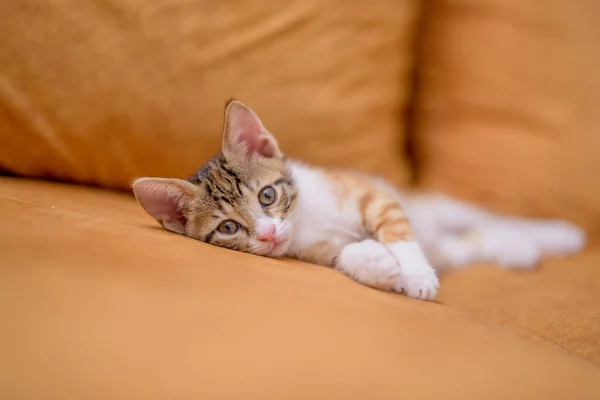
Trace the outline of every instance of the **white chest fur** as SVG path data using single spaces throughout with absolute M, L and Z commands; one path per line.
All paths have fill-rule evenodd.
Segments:
M 339 252 L 345 245 L 365 239 L 366 235 L 361 223 L 358 205 L 350 201 L 340 202 L 334 192 L 333 184 L 322 175 L 319 170 L 295 162 L 289 164 L 298 189 L 298 196 L 297 207 L 290 219 L 292 224 L 292 241 L 288 251 L 288 255 L 303 259 L 303 253 L 312 246 L 322 242 L 327 242 L 331 247 L 332 252 Z

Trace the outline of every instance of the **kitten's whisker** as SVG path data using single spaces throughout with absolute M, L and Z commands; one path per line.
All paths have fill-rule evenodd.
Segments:
M 343 233 L 344 233 L 351 237 L 355 239 L 361 239 L 364 237 L 361 234 L 356 232 L 349 229 L 344 228 L 336 224 L 335 222 L 323 221 L 324 224 L 326 228 L 336 232 Z M 312 215 L 308 215 L 311 219 L 316 219 Z M 301 214 L 303 218 L 305 214 Z
M 292 217 L 300 211 L 299 207 L 298 209 L 296 209 L 287 215 L 286 218 L 290 218 Z
M 298 205 L 293 211 L 286 216 L 288 218 L 292 217 L 294 215 L 300 211 L 304 211 L 308 206 L 301 207 Z
M 362 239 L 363 236 L 359 234 L 348 229 L 342 228 L 338 226 L 332 225 L 327 225 L 328 228 L 338 232 L 345 233 L 349 236 L 356 239 Z

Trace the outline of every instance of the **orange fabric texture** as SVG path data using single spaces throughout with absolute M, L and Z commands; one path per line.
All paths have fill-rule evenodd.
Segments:
M 413 59 L 410 51 L 418 3 L 413 0 L 364 2 L 334 0 L 240 1 L 215 2 L 206 0 L 165 2 L 161 1 L 22 0 L 0 3 L 0 36 L 6 38 L 0 46 L 0 167 L 25 176 L 51 177 L 118 188 L 128 187 L 131 178 L 145 175 L 186 177 L 219 151 L 223 107 L 227 97 L 237 97 L 253 108 L 277 137 L 283 150 L 290 156 L 325 165 L 342 165 L 385 175 L 400 184 L 408 177 L 402 159 L 398 157 L 403 139 L 401 117 L 407 98 L 407 79 Z
M 426 303 L 364 287 L 330 269 L 291 261 L 257 257 L 211 246 L 161 230 L 127 194 L 18 179 L 0 178 L 0 398 L 119 398 L 368 399 L 427 398 L 600 399 L 600 244 L 596 238 L 584 253 L 564 260 L 546 260 L 538 271 L 527 273 L 480 266 L 444 274 L 437 303 Z M 323 165 L 347 166 L 384 175 L 398 183 L 406 183 L 409 171 L 400 155 L 404 134 L 402 116 L 409 99 L 409 73 L 414 61 L 411 47 L 421 2 L 412 0 L 363 2 L 334 0 L 240 1 L 25 0 L 0 3 L 0 167 L 24 176 L 49 177 L 125 189 L 134 176 L 186 176 L 219 150 L 224 98 L 234 95 L 256 110 L 288 155 Z M 600 103 L 598 3 L 593 1 L 441 0 L 427 3 L 420 34 L 419 79 L 414 107 L 416 158 L 424 187 L 439 190 L 512 214 L 567 217 L 593 231 L 600 223 L 600 156 L 600 116 L 594 109 Z
M 468 313 L 496 326 L 502 326 L 527 339 L 565 352 L 572 353 L 589 360 L 600 366 L 600 244 L 597 239 L 581 254 L 563 260 L 553 259 L 544 260 L 539 268 L 533 271 L 511 271 L 492 266 L 475 266 L 462 270 L 450 272 L 444 275 L 442 287 L 438 299 L 441 303 Z
M 91 399 L 125 398 L 358 399 L 434 398 L 439 399 L 591 399 L 600 396 L 600 369 L 575 357 L 526 342 L 507 332 L 485 325 L 442 304 L 419 301 L 359 285 L 334 270 L 296 262 L 264 258 L 218 248 L 159 229 L 129 195 L 98 190 L 15 179 L 0 178 L 0 251 L 3 266 L 0 270 L 0 313 L 2 320 L 0 347 L 0 395 L 7 399 L 28 398 Z M 442 294 L 453 290 L 442 283 Z
M 600 114 L 596 111 L 600 100 L 600 25 L 596 22 L 600 11 L 600 3 L 592 0 L 561 1 L 511 0 L 443 0 L 427 3 L 425 24 L 420 35 L 422 53 L 419 64 L 420 81 L 416 137 L 421 177 L 425 185 L 477 202 L 500 211 L 533 216 L 565 217 L 591 230 L 600 228 L 600 186 L 597 181 L 600 170 Z

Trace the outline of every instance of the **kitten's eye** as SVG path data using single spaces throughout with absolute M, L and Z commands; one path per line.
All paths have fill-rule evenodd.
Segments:
M 274 203 L 276 199 L 276 193 L 275 189 L 271 186 L 267 186 L 260 191 L 258 195 L 259 202 L 264 206 L 268 206 Z
M 231 235 L 235 233 L 239 230 L 240 226 L 238 223 L 232 220 L 226 220 L 221 223 L 217 228 L 219 232 L 227 235 Z

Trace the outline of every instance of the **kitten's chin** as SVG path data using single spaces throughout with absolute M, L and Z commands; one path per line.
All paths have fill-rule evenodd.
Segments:
M 285 241 L 278 243 L 274 245 L 267 251 L 265 255 L 269 257 L 274 257 L 274 258 L 283 256 L 286 252 L 288 249 L 290 244 L 290 240 L 289 239 Z

